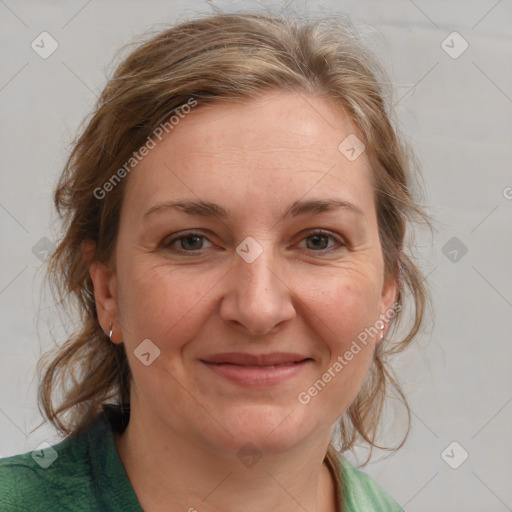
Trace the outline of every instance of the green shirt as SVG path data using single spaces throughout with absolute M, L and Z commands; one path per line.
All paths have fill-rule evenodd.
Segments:
M 0 512 L 63 512 L 74 511 L 143 512 L 125 471 L 114 442 L 114 432 L 122 432 L 128 423 L 129 411 L 122 414 L 117 407 L 104 405 L 103 411 L 92 424 L 81 433 L 68 437 L 58 444 L 35 451 L 0 459 Z M 391 498 L 368 476 L 352 466 L 348 461 L 341 457 L 339 466 L 342 476 L 345 505 L 343 512 L 401 512 L 401 507 Z

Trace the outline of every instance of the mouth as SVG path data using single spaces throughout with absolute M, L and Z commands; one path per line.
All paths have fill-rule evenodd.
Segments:
M 313 359 L 299 354 L 285 353 L 257 354 L 235 353 L 225 353 L 212 355 L 200 360 L 213 373 L 238 385 L 246 387 L 256 387 L 277 385 L 293 378 L 300 374 L 304 369 L 312 363 Z

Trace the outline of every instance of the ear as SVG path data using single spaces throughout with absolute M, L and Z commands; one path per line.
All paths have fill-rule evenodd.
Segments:
M 396 314 L 396 301 L 398 297 L 398 276 L 393 274 L 389 274 L 385 276 L 380 298 L 379 311 L 379 319 L 383 320 L 384 327 L 383 332 L 383 338 L 385 338 L 388 332 L 390 325 L 390 321 Z M 380 337 L 377 337 L 377 344 L 381 341 Z
M 93 260 L 94 252 L 94 242 L 90 241 L 82 242 L 82 253 L 84 258 L 89 264 L 89 273 L 93 283 L 96 308 L 99 322 L 104 332 L 108 335 L 111 324 L 113 330 L 112 341 L 119 344 L 123 341 L 114 339 L 119 336 L 120 331 L 119 326 L 119 313 L 117 295 L 117 278 L 115 272 L 102 263 Z

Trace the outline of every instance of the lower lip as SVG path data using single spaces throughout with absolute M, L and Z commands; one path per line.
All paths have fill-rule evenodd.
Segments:
M 276 385 L 287 381 L 298 375 L 308 365 L 313 361 L 305 360 L 300 362 L 287 365 L 277 366 L 273 368 L 236 365 L 232 364 L 215 364 L 202 361 L 211 371 L 239 385 L 249 387 L 260 387 Z

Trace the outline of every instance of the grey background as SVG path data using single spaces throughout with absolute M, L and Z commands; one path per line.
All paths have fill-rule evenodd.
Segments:
M 427 193 L 422 201 L 437 221 L 433 239 L 422 234 L 417 242 L 421 265 L 431 286 L 436 312 L 435 327 L 421 336 L 414 347 L 396 359 L 396 368 L 410 400 L 413 412 L 411 433 L 405 446 L 394 456 L 371 464 L 365 468 L 407 511 L 470 512 L 512 510 L 512 371 L 511 319 L 512 315 L 512 187 L 511 158 L 512 114 L 512 4 L 510 0 L 452 1 L 400 0 L 297 2 L 260 2 L 294 11 L 318 13 L 349 13 L 386 63 L 396 89 L 396 113 L 422 164 Z M 54 310 L 51 296 L 41 288 L 45 254 L 58 234 L 51 199 L 52 190 L 67 155 L 68 145 L 104 85 L 106 73 L 117 50 L 140 32 L 215 9 L 231 12 L 259 6 L 256 2 L 155 1 L 85 0 L 55 2 L 0 0 L 1 55 L 0 59 L 1 165 L 0 206 L 1 240 L 0 293 L 1 334 L 0 383 L 0 457 L 32 450 L 43 441 L 52 443 L 60 440 L 48 426 L 31 432 L 41 420 L 36 407 L 35 365 L 40 353 L 72 329 L 71 321 Z M 60 46 L 51 56 L 43 60 L 30 46 L 42 31 L 48 31 Z M 470 46 L 457 58 L 450 57 L 440 45 L 455 30 Z M 470 456 L 457 470 L 449 467 L 461 461 L 462 448 Z M 445 43 L 460 51 L 461 41 L 451 37 Z M 460 444 L 444 456 L 440 456 L 453 440 Z M 393 438 L 392 427 L 385 437 Z

